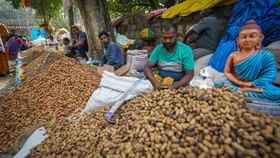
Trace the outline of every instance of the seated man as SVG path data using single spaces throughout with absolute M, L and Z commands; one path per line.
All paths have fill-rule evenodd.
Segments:
M 228 58 L 225 68 L 224 73 L 228 80 L 220 81 L 216 82 L 216 85 L 221 85 L 222 82 L 227 86 L 235 90 L 239 90 L 244 92 L 245 97 L 256 98 L 275 102 L 280 104 L 280 88 L 273 85 L 272 83 L 275 79 L 277 74 L 276 69 L 276 64 L 275 59 L 272 53 L 268 51 L 260 49 L 262 39 L 264 38 L 261 29 L 254 20 L 249 20 L 241 29 L 239 34 L 237 38 L 238 50 L 232 53 Z
M 200 13 L 201 20 L 197 23 L 192 26 L 187 32 L 184 38 L 184 42 L 189 44 L 195 41 L 196 49 L 193 49 L 194 59 L 196 60 L 202 57 L 212 53 L 214 52 L 218 44 L 222 30 L 218 19 L 213 15 L 213 10 L 209 9 L 205 10 L 202 10 Z
M 70 39 L 66 37 L 64 38 L 63 39 L 63 47 L 64 55 L 72 58 L 76 58 L 76 52 L 71 49 L 70 43 Z
M 119 47 L 116 43 L 110 40 L 110 36 L 109 35 L 106 31 L 101 31 L 98 36 L 100 40 L 104 47 L 103 50 L 103 60 L 102 64 L 112 65 L 115 68 L 113 69 L 117 69 L 123 65 L 124 65 L 124 61 L 121 49 Z
M 50 34 L 49 39 L 47 39 L 46 44 L 46 48 L 47 46 L 48 50 L 57 51 L 58 49 L 58 41 L 55 39 L 54 38 L 52 34 L 51 36 Z
M 87 37 L 86 33 L 80 30 L 79 27 L 74 25 L 73 27 L 72 25 L 72 33 L 74 36 L 74 41 L 72 47 L 71 45 L 72 52 L 77 52 L 78 50 L 78 52 L 81 56 L 83 59 L 88 60 L 88 56 L 87 56 L 86 52 L 88 52 L 88 48 Z
M 152 72 L 152 68 L 157 65 L 159 68 L 159 75 L 162 77 L 169 77 L 173 78 L 176 82 L 170 86 L 170 89 L 173 89 L 188 85 L 191 79 L 193 78 L 194 60 L 191 48 L 181 42 L 177 41 L 177 28 L 175 24 L 168 23 L 161 28 L 162 38 L 162 44 L 159 45 L 153 50 L 149 59 L 145 66 L 144 71 L 146 76 L 151 82 L 154 88 L 155 89 L 159 89 L 161 86 L 159 82 L 155 78 Z

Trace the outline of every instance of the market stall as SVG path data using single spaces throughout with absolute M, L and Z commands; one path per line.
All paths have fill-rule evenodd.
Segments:
M 30 157 L 122 157 L 197 157 L 201 158 L 212 157 L 280 157 L 280 109 L 278 105 L 268 105 L 264 108 L 252 108 L 242 93 L 234 91 L 223 86 L 215 87 L 212 79 L 221 77 L 218 73 L 208 68 L 201 70 L 201 76 L 192 80 L 189 85 L 175 90 L 168 89 L 168 85 L 173 83 L 175 79 L 155 77 L 162 85 L 160 89 L 154 91 L 150 81 L 146 80 L 143 72 L 144 66 L 149 58 L 146 50 L 127 50 L 126 65 L 115 70 L 113 66 L 108 65 L 98 66 L 101 62 L 96 60 L 90 63 L 80 62 L 76 59 L 68 58 L 58 52 L 49 51 L 41 47 L 35 47 L 18 54 L 17 79 L 21 82 L 17 87 L 0 97 L 0 139 L 0 157 L 4 154 L 10 154 L 17 158 Z M 213 6 L 209 1 L 203 6 L 199 6 L 197 1 L 188 1 L 198 4 L 188 11 L 181 8 L 180 14 L 185 15 L 194 10 L 207 8 Z M 125 45 L 129 45 L 131 41 L 123 36 L 117 34 L 117 41 L 121 41 Z M 235 3 L 235 0 L 231 0 L 222 4 Z M 216 0 L 215 4 L 221 3 L 221 0 Z M 67 30 L 61 29 L 61 35 Z M 184 7 L 191 6 L 186 2 Z M 143 33 L 150 34 L 148 29 Z
M 1 153 L 15 153 L 21 149 L 17 156 L 22 157 L 52 156 L 56 157 L 61 156 L 107 156 L 128 157 L 134 155 L 149 155 L 153 157 L 171 155 L 169 156 L 195 157 L 206 155 L 217 156 L 221 155 L 236 156 L 240 155 L 247 156 L 279 156 L 280 132 L 279 118 L 255 111 L 245 106 L 245 101 L 241 93 L 234 92 L 224 87 L 211 89 L 183 88 L 176 90 L 167 90 L 151 91 L 151 86 L 149 82 L 135 77 L 118 76 L 111 72 L 103 72 L 101 80 L 98 74 L 92 72 L 89 66 L 83 65 L 72 59 L 63 58 L 40 70 L 32 79 L 24 81 L 17 89 L 3 97 L 0 97 L 0 101 L 4 103 L 0 117 L 0 121 L 5 121 L 1 129 Z M 30 62 L 35 61 L 41 57 L 40 55 Z M 113 115 L 106 118 L 111 111 Z M 16 132 L 8 134 L 11 129 Z M 55 144 L 56 150 L 52 150 Z

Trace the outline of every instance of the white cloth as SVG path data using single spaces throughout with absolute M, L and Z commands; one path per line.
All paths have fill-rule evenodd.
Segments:
M 56 51 L 58 46 L 58 42 L 55 38 L 54 40 L 47 39 L 46 44 L 46 48 L 53 51 Z
M 31 149 L 40 144 L 41 144 L 42 141 L 47 137 L 46 133 L 46 129 L 43 127 L 39 127 L 41 128 L 36 129 L 32 134 L 27 140 L 24 144 L 22 148 L 20 150 L 14 157 L 15 158 L 22 158 L 26 157 L 29 153 Z
M 203 76 L 204 78 L 208 78 L 212 80 L 213 82 L 217 80 L 219 80 L 226 79 L 224 75 L 224 73 L 219 72 L 210 66 L 208 66 L 200 70 L 200 76 Z
M 83 112 L 91 112 L 91 111 L 104 105 L 113 104 L 117 101 L 119 101 L 123 96 L 124 92 L 125 92 L 139 79 L 134 77 L 130 77 L 118 76 L 111 72 L 104 71 L 102 77 L 100 84 L 98 89 L 94 91 L 94 92 L 88 101 L 85 108 L 84 108 Z M 139 93 L 152 90 L 152 84 L 147 80 L 142 80 L 133 90 L 133 91 L 124 98 L 124 100 L 128 100 L 138 95 Z
M 44 38 L 38 37 L 40 38 L 38 38 L 30 43 L 34 44 L 36 46 L 42 46 L 46 44 L 46 39 Z
M 217 71 L 211 67 L 209 66 L 208 66 L 199 70 L 199 74 L 196 74 L 192 80 L 191 79 L 190 86 L 195 87 L 197 87 L 201 89 L 204 88 L 210 88 L 214 86 L 214 82 L 217 80 L 220 80 L 225 79 L 225 78 L 224 74 Z
M 200 58 L 195 61 L 195 65 L 194 74 L 195 76 L 200 74 L 200 72 L 203 68 L 207 67 L 208 64 L 210 59 L 211 58 L 213 54 L 209 54 L 209 55 L 204 56 Z

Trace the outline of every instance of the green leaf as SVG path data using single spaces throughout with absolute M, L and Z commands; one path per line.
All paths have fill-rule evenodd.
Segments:
M 49 123 L 51 127 L 52 126 L 56 123 L 56 116 L 54 114 L 50 119 Z

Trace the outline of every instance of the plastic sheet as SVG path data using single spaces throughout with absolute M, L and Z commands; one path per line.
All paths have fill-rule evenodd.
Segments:
M 100 84 L 100 88 L 94 91 L 94 92 L 88 101 L 85 108 L 84 107 L 83 113 L 86 112 L 90 112 L 95 109 L 105 105 L 112 104 L 113 104 L 120 100 L 123 96 L 124 92 L 126 92 L 134 82 L 140 79 L 133 77 L 123 77 L 118 76 L 113 73 L 105 71 L 102 76 L 102 78 Z M 134 97 L 138 94 L 142 92 L 149 91 L 153 88 L 151 84 L 148 80 L 141 80 L 141 82 L 124 98 L 122 99 L 127 100 L 128 100 Z
M 44 141 L 43 140 L 47 137 L 46 133 L 46 129 L 43 127 L 39 127 L 41 128 L 36 129 L 32 134 L 27 140 L 24 144 L 24 145 L 20 150 L 14 157 L 15 158 L 22 158 L 26 157 L 29 153 L 31 149 L 40 144 L 42 144 L 40 143 Z

